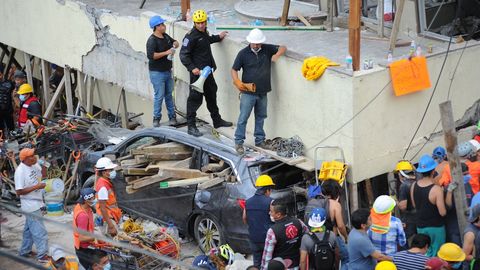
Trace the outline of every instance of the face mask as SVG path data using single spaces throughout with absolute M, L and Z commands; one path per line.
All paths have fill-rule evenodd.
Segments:
M 95 199 L 91 202 L 91 206 L 92 208 L 96 206 L 98 200 L 96 199 Z
M 261 47 L 257 48 L 251 48 L 252 52 L 257 53 L 261 50 Z
M 270 215 L 270 220 L 273 222 L 275 222 L 275 219 L 271 216 Z
M 110 270 L 111 268 L 111 264 L 110 263 L 106 264 L 103 268 L 103 270 Z
M 24 95 L 19 95 L 19 99 L 22 101 L 25 101 L 26 100 L 26 96 Z
M 454 269 L 460 269 L 461 265 L 462 267 L 462 262 L 458 262 L 454 264 L 449 265 Z
M 109 177 L 112 181 L 117 175 L 116 171 L 111 171 L 109 175 Z

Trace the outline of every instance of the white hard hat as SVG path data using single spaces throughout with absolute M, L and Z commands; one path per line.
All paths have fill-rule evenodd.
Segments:
M 394 199 L 391 197 L 387 195 L 378 196 L 373 205 L 373 210 L 378 214 L 383 214 L 391 212 L 394 208 L 396 204 Z
M 104 170 L 113 169 L 117 167 L 117 165 L 113 163 L 110 159 L 106 157 L 102 157 L 97 161 L 95 166 L 96 168 L 96 170 Z
M 471 139 L 473 140 L 469 140 L 469 141 L 474 147 L 475 152 L 479 151 L 480 149 L 480 144 L 477 140 Z
M 252 29 L 246 38 L 246 40 L 250 43 L 258 44 L 263 43 L 266 41 L 266 37 L 265 36 L 261 30 L 257 28 L 253 29 Z

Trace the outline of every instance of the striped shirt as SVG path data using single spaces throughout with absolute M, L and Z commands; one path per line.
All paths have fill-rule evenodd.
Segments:
M 414 253 L 410 252 L 407 250 L 396 253 L 396 254 L 393 255 L 393 261 L 397 268 L 397 270 L 424 270 L 426 262 L 429 258 L 424 255 L 425 254 L 418 253 Z
M 377 250 L 386 255 L 391 256 L 397 252 L 397 245 L 402 247 L 406 245 L 406 238 L 401 220 L 391 215 L 390 226 L 389 231 L 384 234 L 375 233 L 370 230 L 369 229 L 367 233 L 375 248 Z

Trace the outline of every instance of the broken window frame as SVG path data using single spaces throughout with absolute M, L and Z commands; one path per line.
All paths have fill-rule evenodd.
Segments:
M 449 42 L 450 38 L 449 36 L 442 35 L 434 32 L 428 31 L 428 26 L 426 21 L 426 17 L 425 0 L 418 0 L 417 3 L 417 21 L 419 29 L 419 35 L 426 37 Z M 439 13 L 441 9 L 441 6 L 438 10 Z M 447 1 L 449 0 L 444 0 Z M 435 15 L 434 18 L 436 17 Z
M 348 15 L 350 14 L 342 11 L 345 10 L 344 0 L 336 0 L 337 5 L 336 7 L 338 12 L 338 16 L 345 17 L 348 19 Z M 375 19 L 367 17 L 363 15 L 363 8 L 362 11 L 362 17 L 361 15 L 362 21 L 370 23 L 376 26 L 378 26 L 378 19 Z M 391 29 L 393 25 L 393 21 L 387 21 L 389 22 L 384 21 L 384 28 Z M 395 5 L 395 0 L 391 0 L 393 1 L 393 5 Z M 424 0 L 420 0 L 422 1 Z

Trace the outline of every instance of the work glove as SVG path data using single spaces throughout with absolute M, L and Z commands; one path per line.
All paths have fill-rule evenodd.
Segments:
M 233 81 L 233 83 L 238 90 L 243 91 L 250 92 L 254 92 L 256 91 L 256 87 L 254 83 L 244 83 L 238 79 L 237 79 Z
M 459 185 L 455 182 L 452 182 L 448 185 L 447 190 L 449 192 L 453 192 L 458 186 Z

